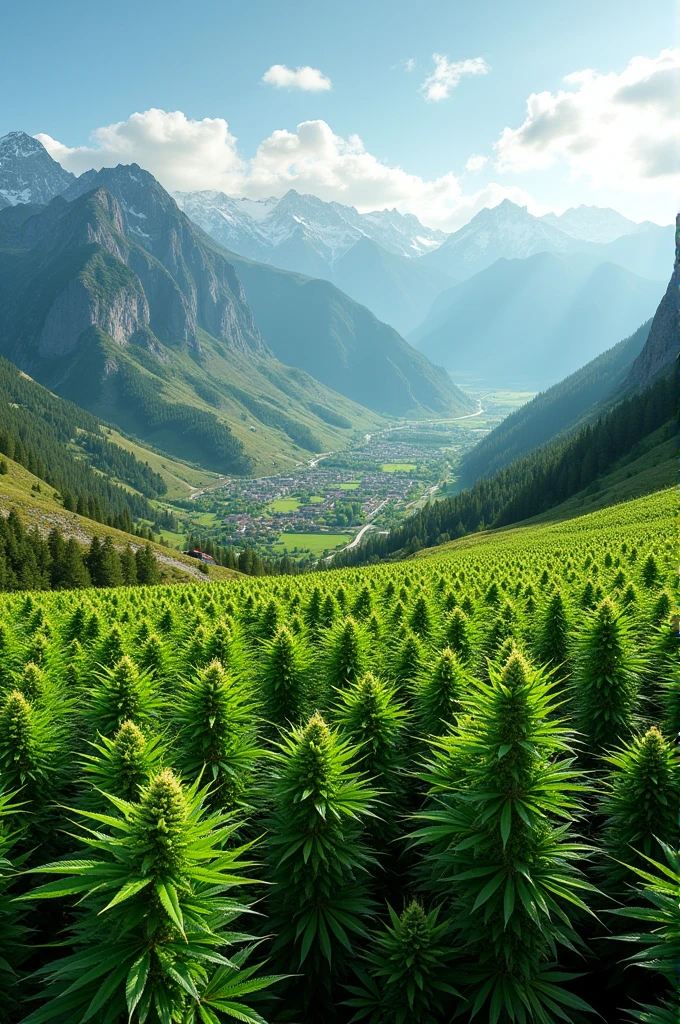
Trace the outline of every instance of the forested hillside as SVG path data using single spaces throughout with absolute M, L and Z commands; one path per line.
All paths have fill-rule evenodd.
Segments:
M 128 530 L 136 518 L 155 518 L 156 513 L 147 499 L 162 496 L 167 488 L 162 477 L 121 447 L 108 441 L 102 433 L 102 422 L 86 411 L 46 390 L 5 359 L 0 359 L 0 453 L 22 465 L 36 476 L 61 492 L 65 507 L 82 515 Z
M 487 478 L 480 477 L 472 487 L 453 497 L 432 502 L 386 535 L 371 534 L 357 547 L 334 556 L 333 566 L 358 565 L 398 553 L 402 555 L 489 527 L 505 526 L 543 513 L 589 487 L 597 488 L 598 481 L 622 460 L 635 459 L 643 442 L 662 428 L 662 436 L 653 438 L 653 445 L 662 444 L 677 434 L 678 392 L 678 372 L 673 372 L 642 393 L 627 398 L 601 417 L 563 440 L 549 443 Z M 665 486 L 670 486 L 674 479 L 674 465 L 671 461 Z
M 668 628 L 676 575 L 677 499 L 671 490 L 567 523 L 465 541 L 435 557 L 341 573 L 194 586 L 5 596 L 0 599 L 0 852 L 0 984 L 3 1024 L 64 1024 L 77 1021 L 269 1022 L 415 1024 L 452 1019 L 580 1024 L 596 1011 L 610 1024 L 622 1024 L 645 1002 L 644 1021 L 672 1021 L 678 993 L 673 950 L 677 912 L 680 770 L 672 743 L 679 726 L 677 640 Z
M 481 440 L 462 461 L 460 468 L 461 477 L 467 483 L 472 483 L 480 476 L 489 476 L 509 463 L 525 455 L 578 424 L 582 419 L 595 411 L 600 403 L 613 396 L 647 341 L 651 325 L 649 321 L 632 334 L 560 382 L 543 392 L 511 414 L 497 427 Z

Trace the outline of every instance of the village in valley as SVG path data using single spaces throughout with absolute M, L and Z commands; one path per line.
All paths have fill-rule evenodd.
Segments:
M 488 428 L 474 425 L 441 422 L 435 425 L 407 424 L 366 438 L 360 446 L 340 452 L 322 454 L 284 474 L 253 479 L 225 478 L 212 488 L 195 493 L 189 503 L 191 535 L 197 543 L 209 540 L 238 550 L 248 547 L 271 559 L 288 555 L 295 560 L 313 561 L 357 542 L 369 529 L 385 532 L 430 500 L 436 500 L 442 489 L 449 493 L 454 485 L 452 468 L 466 449 Z

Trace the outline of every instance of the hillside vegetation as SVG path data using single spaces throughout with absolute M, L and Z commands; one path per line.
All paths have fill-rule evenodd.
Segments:
M 678 726 L 677 642 L 667 628 L 674 598 L 677 498 L 671 490 L 564 523 L 466 539 L 433 555 L 394 565 L 297 577 L 171 588 L 157 587 L 8 596 L 0 598 L 0 771 L 6 796 L 1 799 L 0 974 L 6 1021 L 77 1021 L 97 1009 L 97 1020 L 227 1020 L 423 1022 L 479 1013 L 484 1020 L 581 1021 L 590 1004 L 615 1024 L 639 1001 L 673 999 L 672 924 L 655 894 L 680 882 L 669 848 L 677 844 L 680 771 L 671 743 Z M 643 958 L 648 928 L 656 928 L 655 974 L 617 966 L 622 957 Z M 628 933 L 641 905 L 648 921 L 623 949 L 605 938 Z M 231 923 L 257 900 L 257 914 Z

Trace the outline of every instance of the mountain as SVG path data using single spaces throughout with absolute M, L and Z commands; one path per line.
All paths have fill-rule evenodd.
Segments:
M 489 384 L 540 390 L 562 379 L 624 337 L 654 313 L 663 285 L 635 275 L 618 266 L 606 263 L 584 269 L 564 258 L 550 253 L 539 253 L 526 259 L 502 260 L 440 296 L 425 323 L 409 339 L 432 360 L 444 365 L 456 380 L 468 374 Z
M 641 391 L 670 370 L 680 354 L 680 213 L 676 220 L 676 238 L 675 261 L 672 275 L 665 293 L 655 314 L 645 346 L 635 361 L 625 382 L 626 388 Z
M 426 268 L 421 259 L 409 259 L 388 251 L 366 236 L 362 236 L 352 247 L 335 262 L 331 279 L 340 289 L 357 301 L 366 306 L 381 320 L 405 334 L 419 325 L 438 296 L 457 282 L 435 268 Z
M 577 247 L 576 241 L 569 235 L 542 219 L 532 216 L 527 210 L 506 199 L 495 207 L 482 209 L 469 223 L 452 234 L 438 248 L 423 256 L 422 260 L 425 265 L 435 268 L 458 280 L 468 279 L 496 262 L 499 258 L 512 259 L 525 259 L 540 252 L 564 253 L 574 251 Z
M 178 456 L 219 472 L 235 473 L 289 466 L 310 452 L 342 447 L 354 430 L 374 429 L 380 418 L 297 368 L 282 365 L 261 333 L 229 254 L 191 222 L 154 178 L 135 165 L 85 173 L 46 206 L 9 207 L 0 212 L 0 350 L 38 380 L 112 422 Z M 395 415 L 456 411 L 468 403 L 443 372 L 433 367 L 392 330 L 330 285 L 324 303 L 305 310 L 308 292 L 298 294 L 295 314 L 304 325 L 302 348 L 311 334 L 318 352 L 335 351 L 343 331 L 362 346 L 351 365 L 370 365 L 382 386 L 364 394 L 374 410 Z M 290 290 L 297 292 L 298 278 L 291 274 Z
M 352 428 L 365 429 L 378 419 L 298 370 L 283 366 L 275 359 L 256 326 L 238 277 L 223 251 L 191 224 L 151 175 L 132 164 L 78 179 L 68 200 L 62 196 L 18 224 L 14 209 L 0 211 L 0 315 L 2 354 L 56 392 L 159 447 L 218 472 L 245 473 L 256 467 L 289 466 L 309 452 L 344 446 Z
M 387 210 L 361 214 L 354 208 L 335 202 L 326 202 L 313 195 L 300 194 L 292 188 L 282 197 L 256 201 L 230 197 L 215 190 L 175 194 L 178 203 L 187 215 L 228 249 L 262 262 L 271 262 L 282 269 L 309 272 L 309 268 L 287 264 L 289 259 L 298 257 L 300 248 L 308 253 L 309 261 L 318 260 L 329 266 L 363 236 L 369 238 L 389 252 L 407 257 L 419 256 L 441 244 L 447 236 L 445 232 L 424 227 L 415 216 Z
M 653 280 L 666 280 L 669 268 L 673 260 L 675 237 L 675 229 L 673 225 L 661 226 L 651 223 L 641 225 L 637 232 L 621 236 L 613 241 L 605 244 L 585 244 L 575 253 L 566 257 L 582 268 L 589 266 L 593 267 L 602 262 L 610 262 L 615 263 L 640 276 Z
M 409 411 L 428 410 L 435 415 L 457 415 L 472 411 L 473 403 L 451 380 L 443 369 L 434 365 L 413 348 L 391 327 L 381 322 L 366 308 L 359 305 L 329 282 L 283 271 L 231 254 L 230 258 L 244 287 L 247 300 L 254 313 L 256 323 L 274 353 L 282 362 L 299 366 L 315 378 L 359 403 L 393 416 Z
M 11 132 L 0 139 L 0 209 L 19 204 L 45 204 L 65 189 L 75 180 L 75 176 L 62 168 L 60 164 L 53 160 L 39 141 L 22 132 Z
M 650 320 L 630 336 L 598 356 L 563 380 L 537 395 L 510 415 L 480 441 L 462 461 L 460 468 L 462 479 L 471 483 L 481 476 L 488 476 L 517 459 L 525 456 L 545 443 L 573 429 L 616 393 L 627 376 L 635 359 L 643 349 L 650 332 Z
M 356 209 L 291 190 L 281 198 L 256 201 L 233 198 L 214 191 L 175 194 L 179 204 L 190 218 L 228 250 L 250 259 L 332 282 L 400 332 L 410 331 L 422 320 L 435 297 L 454 282 L 443 272 L 423 264 L 417 257 L 441 244 L 447 236 L 444 232 L 427 229 L 414 216 L 386 210 L 361 215 Z
M 560 215 L 550 213 L 543 215 L 540 219 L 551 226 L 578 240 L 601 244 L 605 244 L 625 235 L 631 235 L 649 226 L 650 222 L 639 224 L 630 220 L 613 209 L 583 205 L 568 209 Z
M 465 280 L 491 265 L 498 259 L 525 259 L 542 251 L 570 257 L 576 266 L 583 269 L 607 262 L 616 263 L 638 275 L 654 280 L 666 279 L 669 249 L 672 245 L 673 226 L 664 227 L 648 222 L 636 224 L 612 210 L 584 206 L 567 211 L 559 217 L 553 214 L 537 217 L 507 199 L 495 207 L 482 209 L 467 225 L 450 235 L 443 244 L 422 258 L 422 265 L 437 268 L 455 279 Z

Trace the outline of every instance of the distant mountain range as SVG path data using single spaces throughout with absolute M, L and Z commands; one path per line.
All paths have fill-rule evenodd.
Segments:
M 250 259 L 332 282 L 352 297 L 368 306 L 376 316 L 401 331 L 410 330 L 421 321 L 438 293 L 452 283 L 448 275 L 423 267 L 417 257 L 439 246 L 447 237 L 445 232 L 425 228 L 416 217 L 391 210 L 362 214 L 353 208 L 289 190 L 282 198 L 257 201 L 234 198 L 212 191 L 176 194 L 177 201 L 189 217 L 227 249 Z
M 425 228 L 415 217 L 400 214 L 395 210 L 367 214 L 291 190 L 281 198 L 258 201 L 232 198 L 218 192 L 179 193 L 176 199 L 188 215 L 225 247 L 244 257 L 330 281 L 404 334 L 421 325 L 442 292 L 486 269 L 499 259 L 525 259 L 542 252 L 571 256 L 575 262 L 592 267 L 604 262 L 614 262 L 644 277 L 659 281 L 667 276 L 667 252 L 673 230 L 649 223 L 638 225 L 613 210 L 582 206 L 560 215 L 537 217 L 506 199 L 496 207 L 483 209 L 466 225 L 451 235 Z
M 678 215 L 675 263 L 668 287 L 653 317 L 632 334 L 517 410 L 479 442 L 464 459 L 460 468 L 463 479 L 471 484 L 481 476 L 489 476 L 548 443 L 563 439 L 586 423 L 593 423 L 622 401 L 637 394 L 648 392 L 673 373 L 677 395 L 680 348 L 680 215 Z
M 403 333 L 427 356 L 453 373 L 488 380 L 513 382 L 524 387 L 549 385 L 630 333 L 653 313 L 672 258 L 673 226 L 638 225 L 612 210 L 585 206 L 537 218 L 507 199 L 492 209 L 484 208 L 464 227 L 450 235 L 424 227 L 415 217 L 390 210 L 361 215 L 356 209 L 290 190 L 283 197 L 254 201 L 212 191 L 181 193 L 176 197 L 186 214 L 214 240 L 232 263 L 245 288 L 245 295 L 228 303 L 245 302 L 268 349 L 285 362 L 296 365 L 355 400 L 376 409 L 374 356 L 384 345 L 398 360 L 386 355 L 379 384 L 383 412 L 393 414 L 421 407 L 436 410 L 448 402 L 461 403 L 460 392 L 453 399 L 435 368 L 418 359 L 388 324 Z M 7 205 L 42 203 L 59 194 L 72 199 L 104 180 L 91 171 L 76 179 L 52 160 L 37 140 L 14 132 L 0 141 L 0 176 Z M 162 260 L 191 309 L 200 307 L 200 328 L 219 338 L 219 325 L 206 319 L 213 295 L 209 284 L 205 305 L 192 297 L 192 270 L 173 263 L 171 242 Z M 157 256 L 160 234 L 154 248 L 146 238 L 148 228 L 129 195 L 131 182 L 119 197 L 126 235 Z M 243 328 L 240 317 L 234 314 L 232 345 Z M 288 277 L 273 273 L 274 268 L 294 273 Z
M 0 210 L 0 351 L 48 387 L 160 447 L 223 473 L 290 465 L 307 453 L 342 446 L 353 429 L 374 429 L 381 415 L 467 413 L 472 404 L 441 369 L 434 367 L 395 332 L 331 285 L 277 270 L 280 297 L 254 312 L 231 256 L 181 212 L 172 198 L 149 173 L 134 165 L 68 177 L 66 189 L 45 206 L 20 200 Z M 273 268 L 241 261 L 254 296 Z M 40 172 L 41 196 L 64 183 L 54 165 L 51 185 Z M 284 348 L 291 358 L 287 367 L 276 356 Z M 304 371 L 312 362 L 319 378 Z M 33 162 L 31 139 L 24 147 Z M 360 391 L 364 406 L 351 398 Z M 8 143 L 0 139 L 0 154 Z
M 444 365 L 456 380 L 474 380 L 492 387 L 507 386 L 535 390 L 547 387 L 584 365 L 652 316 L 663 290 L 663 283 L 646 280 L 613 263 L 584 264 L 564 255 L 540 252 L 523 259 L 502 259 L 439 297 L 424 324 L 409 336 L 411 341 L 431 359 Z
M 576 208 L 570 208 L 560 215 L 549 213 L 542 216 L 541 220 L 578 240 L 601 244 L 605 244 L 625 235 L 634 234 L 653 226 L 651 222 L 635 223 L 613 209 L 582 205 Z

